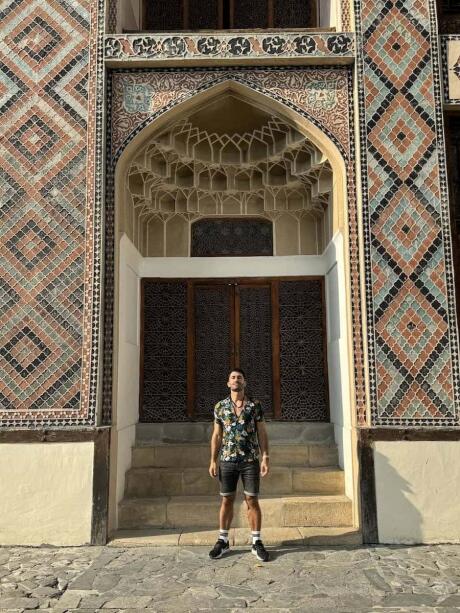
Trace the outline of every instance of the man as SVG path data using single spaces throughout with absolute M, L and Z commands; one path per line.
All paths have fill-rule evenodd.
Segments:
M 270 558 L 260 538 L 261 524 L 261 510 L 258 500 L 260 476 L 265 477 L 269 472 L 268 438 L 262 409 L 260 402 L 251 400 L 245 396 L 246 380 L 244 372 L 237 368 L 230 372 L 227 385 L 230 389 L 230 396 L 217 403 L 214 410 L 214 427 L 211 442 L 211 460 L 209 470 L 210 477 L 219 477 L 222 500 L 219 517 L 220 524 L 219 537 L 214 547 L 209 554 L 210 558 L 217 559 L 229 551 L 229 540 L 228 536 L 233 516 L 233 509 L 238 480 L 242 478 L 244 492 L 252 538 L 252 552 L 260 560 L 266 562 Z M 259 446 L 262 453 L 262 461 L 259 463 Z M 218 455 L 220 461 L 217 469 Z

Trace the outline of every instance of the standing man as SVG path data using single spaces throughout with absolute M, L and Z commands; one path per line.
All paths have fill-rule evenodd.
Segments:
M 209 554 L 210 558 L 217 559 L 230 550 L 228 536 L 233 516 L 233 509 L 238 480 L 242 478 L 244 492 L 252 538 L 252 552 L 260 560 L 266 562 L 270 558 L 260 538 L 261 524 L 261 511 L 258 499 L 260 476 L 264 477 L 269 471 L 268 438 L 262 408 L 259 401 L 251 401 L 245 394 L 246 380 L 244 372 L 237 368 L 230 372 L 227 385 L 230 389 L 230 396 L 217 403 L 214 410 L 214 427 L 211 442 L 211 460 L 209 470 L 210 477 L 219 477 L 222 500 L 219 517 L 220 524 L 219 537 L 214 547 Z M 262 454 L 262 461 L 259 463 L 259 446 Z M 220 461 L 217 469 L 218 455 Z

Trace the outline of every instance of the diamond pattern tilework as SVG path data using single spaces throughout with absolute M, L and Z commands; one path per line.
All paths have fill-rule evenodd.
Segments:
M 372 274 L 372 283 L 367 283 L 368 325 L 368 343 L 370 358 L 371 421 L 375 425 L 458 425 L 459 382 L 458 345 L 444 158 L 440 89 L 437 61 L 437 45 L 434 0 L 355 0 L 355 14 L 362 17 L 357 23 L 357 36 L 361 43 L 361 52 L 358 59 L 358 72 L 364 193 L 364 239 L 366 263 Z M 367 416 L 362 412 L 357 419 L 364 424 Z
M 102 116 L 102 73 L 103 1 L 98 0 L 6 0 L 0 6 L 0 20 L 2 24 L 0 90 L 1 141 L 0 188 L 0 224 L 3 248 L 0 254 L 0 427 L 20 427 L 90 425 L 95 423 L 95 379 L 92 322 L 97 319 L 98 296 L 93 293 L 99 279 L 93 231 L 99 229 L 100 217 L 95 212 L 95 199 L 100 198 L 100 178 L 96 178 L 94 167 L 102 158 L 95 145 L 95 133 Z

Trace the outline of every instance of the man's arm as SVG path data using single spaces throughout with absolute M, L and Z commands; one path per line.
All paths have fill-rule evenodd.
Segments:
M 218 456 L 222 441 L 222 428 L 221 424 L 215 421 L 212 435 L 211 440 L 211 458 L 209 470 L 210 477 L 217 477 L 217 462 Z
M 257 432 L 260 450 L 262 455 L 261 470 L 261 475 L 264 476 L 269 473 L 269 455 L 268 436 L 266 428 L 265 421 L 261 420 L 256 422 Z

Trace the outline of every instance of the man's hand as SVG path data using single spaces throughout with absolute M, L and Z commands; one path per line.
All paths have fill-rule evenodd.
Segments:
M 260 472 L 261 476 L 264 477 L 268 474 L 270 470 L 269 466 L 269 462 L 268 458 L 262 458 L 262 460 L 260 468 L 261 469 Z
M 215 478 L 217 475 L 217 462 L 212 460 L 211 461 L 209 468 L 209 473 L 211 477 Z

